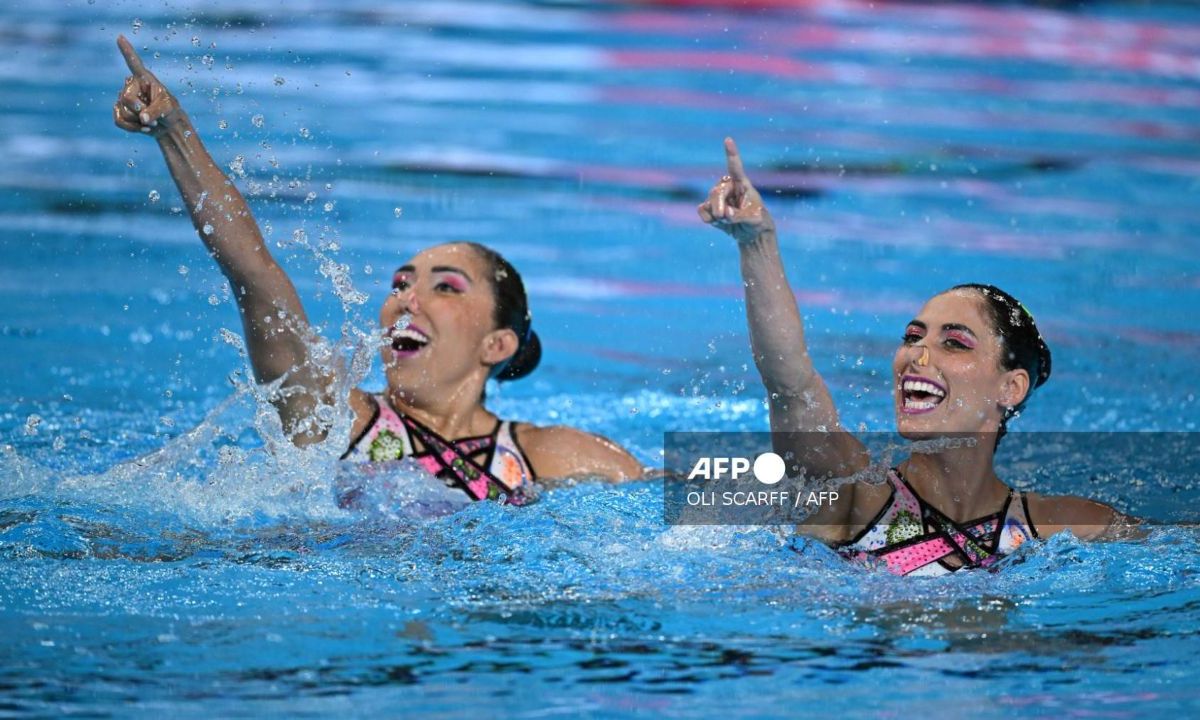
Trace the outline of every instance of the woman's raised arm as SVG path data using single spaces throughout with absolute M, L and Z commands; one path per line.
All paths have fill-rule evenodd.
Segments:
M 308 341 L 312 331 L 293 284 L 268 251 L 258 227 L 242 194 L 212 159 L 180 103 L 144 65 L 129 41 L 122 36 L 116 41 L 131 72 L 114 107 L 114 122 L 122 129 L 151 135 L 156 141 L 202 241 L 230 283 L 241 317 L 248 351 L 257 382 L 268 383 L 287 376 L 275 401 L 285 431 L 298 444 L 306 444 L 323 438 L 327 428 L 315 424 L 313 412 L 318 402 L 328 403 L 330 377 L 310 361 Z
M 863 445 L 841 427 L 836 409 L 825 382 L 815 370 L 806 345 L 802 319 L 780 257 L 774 221 L 745 172 L 736 144 L 731 138 L 724 139 L 728 174 L 719 180 L 698 210 L 701 219 L 737 239 L 745 291 L 747 317 L 753 357 L 768 394 L 771 426 L 777 450 L 790 452 L 793 462 L 805 468 L 809 476 L 845 476 L 866 467 L 869 458 Z

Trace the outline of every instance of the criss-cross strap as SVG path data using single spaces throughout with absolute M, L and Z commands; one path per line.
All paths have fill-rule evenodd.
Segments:
M 490 435 L 453 441 L 448 440 L 433 430 L 406 414 L 399 415 L 413 438 L 418 439 L 428 452 L 415 457 L 430 473 L 451 481 L 475 500 L 504 498 L 507 503 L 517 505 L 524 504 L 524 494 L 520 486 L 511 489 L 472 456 L 482 453 L 489 454 L 494 450 L 500 422 Z

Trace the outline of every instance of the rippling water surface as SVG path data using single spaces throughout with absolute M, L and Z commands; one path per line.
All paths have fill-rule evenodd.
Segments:
M 1188 716 L 1200 709 L 1194 654 L 1200 618 L 1195 431 L 1199 334 L 1200 12 L 1194 5 L 1089 3 L 1070 9 L 1012 5 L 877 3 L 642 3 L 96 2 L 24 2 L 0 10 L 0 478 L 0 714 L 460 714 L 653 716 L 882 715 Z M 885 431 L 892 425 L 886 373 L 900 330 L 928 295 L 957 282 L 992 282 L 1030 306 L 1055 351 L 1054 376 L 1013 429 L 1094 432 L 1160 431 L 1162 466 L 1135 477 L 1116 454 L 1055 446 L 1006 463 L 1013 483 L 1095 496 L 1166 523 L 1144 541 L 1093 546 L 1055 536 L 992 572 L 915 582 L 849 569 L 829 551 L 764 528 L 664 527 L 658 484 L 580 485 L 549 492 L 528 509 L 479 504 L 432 518 L 418 483 L 399 500 L 351 514 L 335 508 L 338 447 L 300 452 L 274 443 L 269 414 L 245 381 L 230 293 L 197 240 L 152 142 L 114 129 L 110 109 L 125 72 L 113 42 L 126 33 L 183 101 L 214 155 L 237 179 L 314 316 L 332 339 L 369 330 L 394 266 L 425 245 L 462 238 L 494 245 L 523 270 L 547 356 L 534 377 L 489 394 L 500 414 L 541 423 L 568 422 L 615 438 L 655 466 L 666 430 L 765 430 L 767 420 L 748 352 L 735 248 L 696 220 L 694 208 L 723 168 L 721 138 L 732 134 L 779 221 L 786 260 L 808 322 L 812 349 L 850 426 Z

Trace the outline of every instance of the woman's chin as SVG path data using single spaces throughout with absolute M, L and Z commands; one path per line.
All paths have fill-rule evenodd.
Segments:
M 390 388 L 414 388 L 428 383 L 428 375 L 412 363 L 393 360 L 384 364 L 384 374 Z
M 971 427 L 964 426 L 959 418 L 959 422 L 953 422 L 951 418 L 937 418 L 924 415 L 912 416 L 897 412 L 897 433 L 904 439 L 910 441 L 924 441 L 940 439 L 970 440 L 977 441 L 986 436 L 994 436 L 994 430 L 990 432 L 976 425 Z
M 896 416 L 897 431 L 900 436 L 908 440 L 922 440 L 953 435 L 959 435 L 968 431 L 964 428 L 956 427 L 943 413 L 938 412 L 939 408 L 935 408 L 931 411 L 914 413 L 906 412 L 902 409 L 897 409 Z

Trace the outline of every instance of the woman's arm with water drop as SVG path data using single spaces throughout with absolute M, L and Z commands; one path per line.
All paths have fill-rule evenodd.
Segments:
M 647 470 L 636 458 L 620 445 L 605 437 L 564 426 L 541 427 L 521 424 L 519 431 L 519 441 L 538 477 L 538 482 L 545 487 L 552 487 L 573 479 L 602 479 L 612 482 L 625 482 L 644 478 Z
M 240 312 L 249 356 L 258 383 L 269 383 L 287 374 L 283 389 L 275 401 L 285 430 L 299 445 L 314 441 L 324 436 L 324 428 L 307 426 L 318 403 L 326 403 L 330 377 L 310 360 L 309 345 L 312 333 L 300 300 L 289 278 L 270 254 L 244 197 L 211 157 L 180 104 L 143 63 L 128 40 L 120 36 L 117 43 L 131 73 L 114 107 L 114 122 L 124 130 L 148 134 L 156 140 L 201 239 L 229 281 Z
M 829 390 L 811 361 L 806 344 L 802 319 L 792 290 L 786 276 L 779 251 L 774 221 L 746 174 L 735 143 L 728 137 L 724 142 L 729 173 L 716 184 L 698 211 L 701 219 L 734 237 L 738 243 L 753 357 L 769 397 L 771 427 L 777 446 L 782 443 L 807 470 L 809 474 L 846 476 L 864 468 L 869 460 L 863 445 L 842 428 Z
M 1144 538 L 1147 533 L 1139 518 L 1123 513 L 1104 503 L 1077 496 L 1047 496 L 1029 492 L 1028 497 L 1029 519 L 1041 538 L 1047 538 L 1068 529 L 1078 538 L 1085 540 L 1127 540 Z

